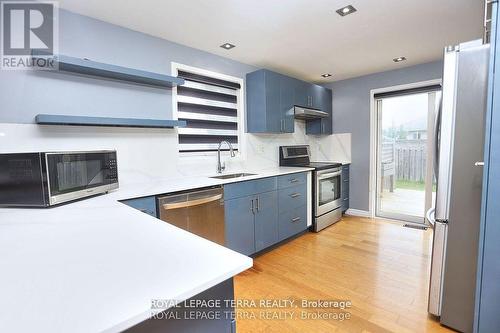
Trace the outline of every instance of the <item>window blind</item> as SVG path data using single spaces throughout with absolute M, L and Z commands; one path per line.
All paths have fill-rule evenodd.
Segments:
M 186 121 L 187 126 L 178 129 L 179 141 L 179 151 L 184 153 L 193 152 L 199 152 L 216 151 L 220 142 L 225 140 L 231 143 L 234 149 L 238 150 L 238 99 L 240 84 L 219 79 L 179 70 L 178 76 L 185 79 L 185 84 L 177 87 L 177 97 L 178 119 Z M 228 146 L 224 145 L 221 150 L 229 150 Z
M 439 84 L 435 84 L 437 85 L 433 85 L 415 88 L 399 90 L 375 94 L 374 97 L 376 99 L 392 97 L 397 97 L 407 95 L 422 93 L 437 91 L 441 91 L 441 85 Z

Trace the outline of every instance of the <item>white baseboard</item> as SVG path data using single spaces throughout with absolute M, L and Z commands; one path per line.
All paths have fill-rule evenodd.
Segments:
M 371 215 L 369 211 L 354 209 L 349 208 L 346 212 L 345 214 L 348 215 L 362 217 L 371 217 Z

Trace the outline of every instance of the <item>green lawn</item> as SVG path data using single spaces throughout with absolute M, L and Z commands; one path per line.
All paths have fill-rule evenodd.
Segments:
M 397 188 L 404 189 L 416 190 L 420 191 L 424 191 L 425 189 L 425 183 L 423 182 L 412 181 L 406 180 L 397 180 L 396 183 L 395 187 Z M 433 187 L 433 190 L 435 190 L 435 184 Z

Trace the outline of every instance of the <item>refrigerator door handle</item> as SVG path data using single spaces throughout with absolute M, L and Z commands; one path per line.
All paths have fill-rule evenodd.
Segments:
M 443 223 L 438 221 L 434 221 L 434 232 L 432 252 L 431 270 L 430 279 L 429 291 L 428 308 L 428 312 L 436 316 L 440 316 L 441 314 L 442 299 L 443 293 L 443 278 L 446 255 L 447 229 L 447 223 Z
M 438 178 L 439 162 L 439 145 L 440 133 L 441 119 L 442 107 L 443 99 L 442 101 L 442 96 L 441 94 L 438 109 L 435 117 L 434 136 L 434 141 L 433 162 L 434 174 L 437 182 Z
M 445 52 L 443 71 L 443 79 L 440 108 L 439 112 L 438 135 L 438 162 L 436 198 L 435 211 L 435 220 L 444 222 L 449 219 L 450 189 L 452 174 L 455 119 L 457 81 L 458 51 L 454 48 L 447 48 Z

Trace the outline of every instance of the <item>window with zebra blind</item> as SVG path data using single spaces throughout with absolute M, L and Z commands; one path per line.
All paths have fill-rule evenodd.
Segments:
M 241 107 L 242 100 L 241 79 L 197 69 L 181 65 L 176 66 L 177 75 L 185 80 L 185 84 L 176 88 L 177 118 L 188 122 L 186 127 L 178 128 L 179 152 L 184 154 L 217 151 L 220 141 L 229 141 L 235 150 L 239 150 Z M 221 150 L 225 151 L 230 149 L 227 145 L 222 145 Z

